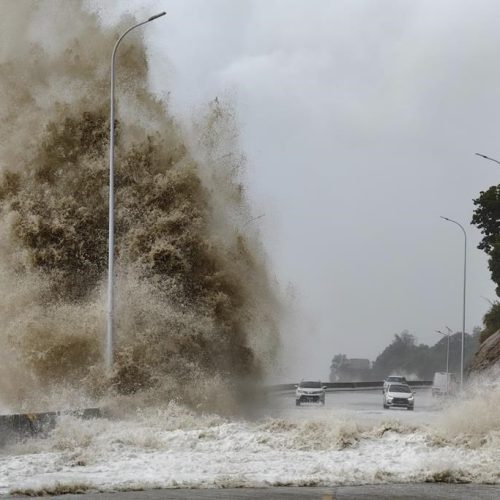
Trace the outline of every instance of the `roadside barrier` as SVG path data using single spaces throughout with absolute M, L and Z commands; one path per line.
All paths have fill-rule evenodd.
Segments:
M 80 410 L 23 414 L 0 415 L 0 446 L 12 440 L 32 437 L 38 435 L 45 435 L 55 428 L 58 417 L 64 415 L 72 415 L 84 419 L 100 418 L 102 411 L 98 408 L 89 408 Z
M 344 390 L 380 389 L 383 387 L 383 381 L 372 381 L 368 382 L 329 382 L 322 384 L 327 387 L 327 392 L 332 392 Z M 267 386 L 266 389 L 269 392 L 281 392 L 294 391 L 297 384 L 279 384 Z M 432 386 L 433 382 L 431 381 L 407 381 L 408 385 L 414 388 L 423 388 Z

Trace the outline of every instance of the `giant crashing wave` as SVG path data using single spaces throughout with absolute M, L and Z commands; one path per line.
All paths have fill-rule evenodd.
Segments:
M 260 380 L 278 348 L 280 303 L 255 229 L 244 224 L 252 215 L 240 180 L 241 160 L 231 108 L 215 100 L 199 113 L 191 133 L 179 125 L 168 110 L 168 105 L 148 89 L 148 62 L 145 46 L 137 35 L 124 40 L 118 55 L 115 195 L 116 285 L 116 360 L 112 378 L 105 378 L 102 357 L 105 327 L 108 205 L 109 54 L 118 35 L 135 20 L 128 18 L 112 29 L 102 27 L 97 15 L 80 2 L 33 2 L 27 0 L 9 4 L 9 16 L 1 15 L 0 88 L 4 96 L 0 107 L 0 228 L 1 232 L 0 293 L 0 403 L 13 410 L 77 404 L 111 395 L 141 395 L 141 404 L 173 399 L 203 408 L 220 409 L 232 405 L 239 382 Z

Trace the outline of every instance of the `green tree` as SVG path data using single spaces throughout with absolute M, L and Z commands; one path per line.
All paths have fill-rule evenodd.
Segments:
M 473 215 L 472 222 L 481 232 L 483 237 L 478 246 L 479 249 L 484 250 L 489 257 L 488 263 L 492 279 L 497 285 L 496 293 L 500 296 L 500 185 L 491 187 L 486 191 L 481 192 L 479 197 L 474 201 L 475 209 Z
M 330 374 L 329 378 L 330 382 L 334 382 L 338 381 L 341 377 L 342 371 L 346 364 L 347 358 L 345 354 L 338 354 L 333 357 L 330 367 Z
M 395 334 L 392 343 L 384 349 L 384 350 L 376 359 L 373 366 L 374 376 L 378 379 L 382 379 L 386 376 L 396 372 L 407 374 L 414 374 L 421 378 L 425 378 L 429 376 L 429 372 L 427 360 L 429 356 L 429 347 L 423 344 L 417 345 L 415 336 L 405 330 L 399 334 Z
M 500 329 L 500 302 L 494 302 L 488 312 L 484 315 L 483 320 L 483 324 L 484 326 L 480 333 L 479 339 L 481 343 Z
M 478 246 L 479 249 L 484 250 L 489 257 L 488 266 L 491 273 L 491 277 L 497 286 L 496 291 L 497 295 L 500 296 L 500 185 L 492 186 L 486 191 L 481 191 L 479 198 L 473 201 L 476 208 L 473 215 L 472 223 L 478 227 L 482 233 L 483 237 Z M 495 302 L 483 318 L 484 327 L 480 335 L 480 341 L 483 342 L 500 328 L 500 303 Z

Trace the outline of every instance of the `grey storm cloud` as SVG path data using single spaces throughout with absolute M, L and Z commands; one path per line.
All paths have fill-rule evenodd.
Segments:
M 469 234 L 467 331 L 479 324 L 489 305 L 482 297 L 495 299 L 485 257 L 476 247 L 481 234 L 469 224 L 478 192 L 498 182 L 500 170 L 473 155 L 477 151 L 500 157 L 496 139 L 500 128 L 500 72 L 498 61 L 500 3 L 492 1 L 374 1 L 192 1 L 131 1 L 126 4 L 127 11 L 148 14 L 155 9 L 167 10 L 166 20 L 144 33 L 150 51 L 152 88 L 160 94 L 170 93 L 171 106 L 188 122 L 192 110 L 216 96 L 232 101 L 240 128 L 241 145 L 247 157 L 247 186 L 256 214 L 267 213 L 257 221 L 277 278 L 285 289 L 290 282 L 295 292 L 295 312 L 283 334 L 285 372 L 290 376 L 327 376 L 330 359 L 337 352 L 374 359 L 396 334 L 406 328 L 422 342 L 433 343 L 439 339 L 434 330 L 446 324 L 458 331 L 461 327 L 461 303 L 463 236 L 457 228 L 439 218 L 440 214 L 462 222 Z M 126 8 L 120 1 L 120 10 L 110 14 L 110 22 Z

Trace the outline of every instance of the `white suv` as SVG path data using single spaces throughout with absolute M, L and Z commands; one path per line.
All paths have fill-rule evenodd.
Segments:
M 391 383 L 385 391 L 383 397 L 383 408 L 387 409 L 392 407 L 407 408 L 407 410 L 414 410 L 414 394 L 410 387 L 407 384 Z
M 384 379 L 383 386 L 383 392 L 385 392 L 391 383 L 399 384 L 403 384 L 406 385 L 407 383 L 406 378 L 403 376 L 389 376 Z
M 301 381 L 296 387 L 296 406 L 300 406 L 301 403 L 308 402 L 320 403 L 321 405 L 325 405 L 325 394 L 326 386 L 323 386 L 320 381 Z

